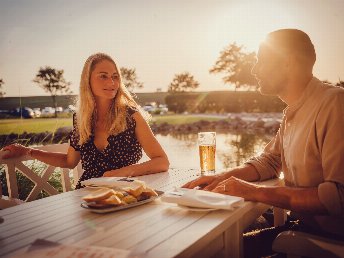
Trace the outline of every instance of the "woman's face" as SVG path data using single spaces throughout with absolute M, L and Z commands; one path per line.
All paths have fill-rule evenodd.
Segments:
M 120 84 L 119 79 L 119 75 L 115 66 L 113 63 L 105 59 L 97 64 L 96 64 L 94 69 L 91 74 L 90 82 L 93 95 L 99 99 L 113 99 L 116 95 Z

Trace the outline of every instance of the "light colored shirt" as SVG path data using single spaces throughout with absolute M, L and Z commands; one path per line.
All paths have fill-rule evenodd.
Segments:
M 287 107 L 284 111 L 284 115 L 278 132 L 259 156 L 252 158 L 246 162 L 254 166 L 258 172 L 261 181 L 278 176 L 283 170 L 285 186 L 296 187 L 317 187 L 319 200 L 328 210 L 329 215 L 291 214 L 295 217 L 312 226 L 319 227 L 323 230 L 343 235 L 344 229 L 344 89 L 325 84 L 314 77 L 307 86 L 302 96 L 296 104 Z

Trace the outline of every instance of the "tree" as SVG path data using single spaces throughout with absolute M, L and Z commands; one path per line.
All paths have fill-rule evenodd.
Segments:
M 66 81 L 63 75 L 64 71 L 63 70 L 59 70 L 49 67 L 51 66 L 47 66 L 43 68 L 41 67 L 38 72 L 33 82 L 37 83 L 37 84 L 47 92 L 50 93 L 51 97 L 52 97 L 55 109 L 55 117 L 57 117 L 57 113 L 56 109 L 57 107 L 56 96 L 63 93 L 70 94 L 73 92 L 70 89 L 70 87 L 71 83 Z
M 3 79 L 0 79 L 0 97 L 4 97 L 5 93 L 6 92 L 2 91 L 2 87 L 4 83 Z
M 243 52 L 243 46 L 237 46 L 236 43 L 232 43 L 221 52 L 220 51 L 220 56 L 217 60 L 214 66 L 210 69 L 209 73 L 223 73 L 226 75 L 222 78 L 225 84 L 234 84 L 236 89 L 241 88 L 239 87 L 250 89 L 254 88 L 256 91 L 258 86 L 255 77 L 251 74 L 251 70 L 254 65 L 256 61 L 256 56 L 255 52 L 247 53 Z
M 122 67 L 120 70 L 123 82 L 123 83 L 127 88 L 130 92 L 133 92 L 136 87 L 138 89 L 143 88 L 143 83 L 138 81 L 136 70 L 132 68 L 133 69 Z
M 344 81 L 343 81 L 339 79 L 339 82 L 338 82 L 334 85 L 337 86 L 344 88 Z
M 197 88 L 199 87 L 199 82 L 194 79 L 194 75 L 193 77 L 189 72 L 183 72 L 185 73 L 177 74 L 176 74 L 173 80 L 168 87 L 168 92 L 183 92 L 192 91 Z
M 323 83 L 332 85 L 344 88 L 344 80 L 343 82 L 340 78 L 339 80 L 336 84 L 329 82 L 331 81 L 326 80 L 322 80 Z

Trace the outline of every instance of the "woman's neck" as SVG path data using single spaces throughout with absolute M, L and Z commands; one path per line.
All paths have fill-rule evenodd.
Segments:
M 109 112 L 112 101 L 113 100 L 105 101 L 104 100 L 98 101 L 96 99 L 97 120 L 97 121 L 101 121 L 105 118 L 107 113 Z

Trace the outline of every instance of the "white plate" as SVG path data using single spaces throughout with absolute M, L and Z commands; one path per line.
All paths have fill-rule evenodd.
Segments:
M 178 204 L 178 206 L 184 209 L 186 209 L 190 211 L 205 212 L 217 210 L 216 208 L 204 208 L 194 207 L 186 206 Z
M 153 201 L 157 198 L 161 196 L 164 192 L 156 190 L 155 191 L 157 192 L 158 196 L 153 196 L 148 199 L 125 205 L 111 207 L 101 208 L 92 208 L 87 205 L 87 202 L 83 202 L 81 203 L 81 207 L 89 210 L 96 213 L 104 213 L 113 212 L 121 210 L 127 209 L 148 203 Z

